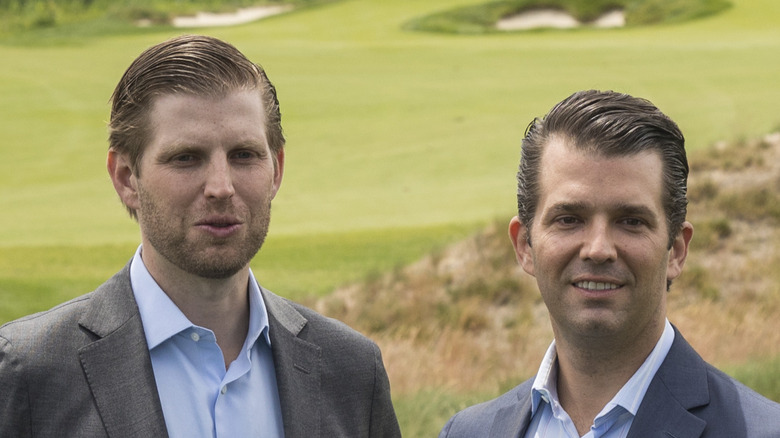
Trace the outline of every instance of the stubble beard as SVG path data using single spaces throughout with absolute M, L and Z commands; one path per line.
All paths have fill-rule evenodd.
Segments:
M 139 221 L 143 234 L 154 249 L 169 262 L 185 272 L 207 279 L 226 279 L 236 274 L 246 266 L 262 247 L 269 229 L 270 219 L 271 199 L 266 200 L 263 207 L 253 212 L 252 221 L 244 224 L 247 228 L 248 232 L 245 238 L 240 240 L 233 238 L 226 242 L 209 242 L 207 237 L 200 236 L 196 239 L 188 239 L 188 224 L 177 221 L 164 214 L 165 209 L 149 193 L 139 189 L 140 212 Z M 217 251 L 207 251 L 216 247 Z

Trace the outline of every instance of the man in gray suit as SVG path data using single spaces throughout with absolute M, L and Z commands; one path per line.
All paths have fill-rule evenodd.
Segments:
M 0 437 L 64 436 L 81 437 L 251 437 L 400 437 L 400 431 L 391 402 L 389 383 L 377 345 L 344 325 L 280 297 L 259 286 L 248 265 L 261 246 L 268 230 L 271 203 L 281 183 L 284 166 L 284 142 L 276 91 L 262 69 L 229 44 L 210 37 L 183 36 L 159 44 L 143 52 L 127 70 L 113 93 L 107 166 L 113 185 L 126 208 L 140 225 L 142 244 L 129 264 L 97 290 L 47 311 L 11 322 L 0 328 Z
M 440 438 L 515 437 L 588 437 L 617 438 L 678 437 L 768 438 L 780 436 L 780 407 L 704 362 L 666 318 L 666 295 L 672 281 L 681 273 L 694 227 L 686 221 L 688 167 L 682 134 L 676 124 L 646 100 L 612 92 L 586 91 L 573 94 L 529 126 L 524 139 L 518 177 L 518 216 L 510 220 L 509 233 L 519 263 L 526 272 L 535 277 L 550 317 L 554 337 L 537 375 L 502 396 L 464 410 L 452 417 L 442 430 Z

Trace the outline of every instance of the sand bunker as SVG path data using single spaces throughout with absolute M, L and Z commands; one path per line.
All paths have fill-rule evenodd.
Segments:
M 247 23 L 264 18 L 286 12 L 292 9 L 292 5 L 271 5 L 267 6 L 263 6 L 239 9 L 235 12 L 231 13 L 212 13 L 202 12 L 198 13 L 194 16 L 175 17 L 172 21 L 172 26 L 181 28 L 202 27 L 229 26 Z
M 538 9 L 528 11 L 499 20 L 496 26 L 499 30 L 513 31 L 514 30 L 526 30 L 542 28 L 549 28 L 566 29 L 579 27 L 585 25 L 569 14 L 563 11 L 552 9 Z M 594 21 L 586 24 L 592 26 L 602 28 L 608 28 L 621 27 L 625 26 L 625 16 L 622 10 L 614 10 L 604 14 Z

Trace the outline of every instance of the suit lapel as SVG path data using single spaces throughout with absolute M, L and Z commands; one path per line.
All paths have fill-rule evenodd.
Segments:
M 93 295 L 89 309 L 81 319 L 80 325 L 94 334 L 98 339 L 79 350 L 79 356 L 99 413 L 109 436 L 167 437 L 167 433 L 142 324 L 130 285 L 129 265 L 99 288 Z
M 699 438 L 707 425 L 705 421 L 690 413 L 691 409 L 709 404 L 709 395 L 706 368 L 704 362 L 675 328 L 675 338 L 669 353 L 654 377 L 639 408 L 627 438 L 664 437 L 687 438 Z
M 523 436 L 530 423 L 531 417 L 531 402 L 532 398 L 530 389 L 521 391 L 516 389 L 518 398 L 518 402 L 500 409 L 497 412 L 489 433 L 490 437 L 514 438 Z
M 321 424 L 321 398 L 320 347 L 298 337 L 307 324 L 307 320 L 286 301 L 261 287 L 261 291 L 269 316 L 269 332 L 285 433 L 286 437 L 315 437 L 320 435 L 319 425 Z

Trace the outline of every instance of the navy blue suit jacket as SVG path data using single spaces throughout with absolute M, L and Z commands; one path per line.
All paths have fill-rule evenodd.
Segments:
M 628 438 L 716 438 L 780 438 L 780 405 L 763 397 L 704 361 L 675 328 L 675 337 L 672 347 L 651 383 L 629 431 Z M 531 419 L 532 387 L 534 379 L 530 379 L 496 399 L 467 408 L 453 416 L 441 431 L 440 438 L 477 438 L 481 437 L 500 438 L 523 438 Z

